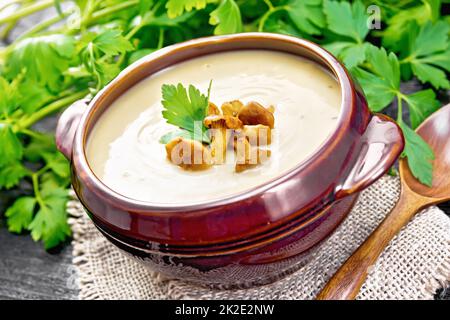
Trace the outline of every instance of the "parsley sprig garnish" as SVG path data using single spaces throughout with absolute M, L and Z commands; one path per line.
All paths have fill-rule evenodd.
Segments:
M 162 87 L 162 104 L 164 108 L 162 114 L 168 123 L 176 126 L 180 129 L 167 133 L 161 137 L 160 142 L 165 144 L 172 139 L 179 136 L 209 143 L 209 138 L 206 133 L 206 129 L 202 123 L 206 115 L 211 90 L 212 80 L 211 80 L 208 88 L 207 95 L 203 95 L 195 86 L 189 85 L 187 90 L 180 82 L 177 86 L 165 84 Z

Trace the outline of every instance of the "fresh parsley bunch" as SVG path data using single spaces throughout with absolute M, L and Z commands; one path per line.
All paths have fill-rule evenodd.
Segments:
M 68 199 L 69 165 L 55 147 L 53 135 L 37 131 L 35 124 L 79 99 L 95 94 L 124 68 L 141 57 L 167 45 L 198 37 L 250 31 L 276 32 L 309 39 L 327 48 L 341 60 L 360 83 L 367 97 L 371 110 L 379 112 L 395 101 L 398 107 L 397 121 L 405 133 L 406 145 L 403 156 L 407 158 L 412 172 L 422 183 L 431 184 L 433 151 L 413 130 L 440 105 L 436 98 L 438 90 L 449 90 L 450 55 L 449 36 L 450 18 L 441 14 L 448 5 L 447 1 L 434 0 L 370 1 L 306 0 L 50 0 L 8 0 L 0 5 L 0 37 L 7 40 L 9 34 L 21 20 L 32 14 L 51 7 L 56 8 L 56 14 L 38 23 L 0 50 L 0 190 L 20 187 L 23 195 L 11 202 L 5 213 L 9 230 L 18 233 L 29 230 L 34 240 L 43 240 L 45 248 L 54 247 L 70 236 L 65 206 Z M 180 94 L 192 103 L 204 97 L 197 92 L 169 85 L 164 90 L 167 101 Z M 415 77 L 423 84 L 424 89 L 413 93 L 402 92 L 399 82 Z M 366 8 L 370 5 L 376 5 L 380 14 L 381 29 L 370 30 L 368 22 L 373 18 Z M 409 119 L 403 119 L 403 108 L 409 108 Z M 191 129 L 184 123 L 185 134 L 192 134 Z

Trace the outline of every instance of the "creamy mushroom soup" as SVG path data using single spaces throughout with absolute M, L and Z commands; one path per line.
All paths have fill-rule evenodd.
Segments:
M 341 91 L 337 80 L 325 70 L 313 62 L 290 54 L 263 50 L 244 50 L 209 55 L 182 62 L 144 79 L 121 95 L 102 115 L 89 135 L 86 153 L 90 167 L 99 179 L 111 189 L 129 198 L 156 203 L 187 204 L 222 198 L 251 189 L 281 175 L 292 169 L 314 153 L 324 141 L 335 129 L 341 105 Z M 205 171 L 188 171 L 172 164 L 167 159 L 165 145 L 158 142 L 161 136 L 174 129 L 173 125 L 167 124 L 161 113 L 161 88 L 163 84 L 192 84 L 205 93 L 212 78 L 211 101 L 219 105 L 227 101 L 238 99 L 243 102 L 256 101 L 266 106 L 274 106 L 275 127 L 272 131 L 271 157 L 264 164 L 237 174 L 233 165 L 214 166 Z

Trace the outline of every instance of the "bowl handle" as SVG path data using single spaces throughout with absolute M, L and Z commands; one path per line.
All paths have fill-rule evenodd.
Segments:
M 390 118 L 382 114 L 373 114 L 373 115 L 361 139 L 361 144 L 357 150 L 358 154 L 355 164 L 343 183 L 339 184 L 336 189 L 336 198 L 338 199 L 360 191 L 370 185 L 386 173 L 395 162 L 404 148 L 404 138 L 401 130 L 397 124 Z
M 75 102 L 71 105 L 63 112 L 58 121 L 56 129 L 56 145 L 59 151 L 69 160 L 71 160 L 72 154 L 72 149 L 74 138 L 80 122 L 82 116 L 87 108 L 88 100 L 84 99 Z

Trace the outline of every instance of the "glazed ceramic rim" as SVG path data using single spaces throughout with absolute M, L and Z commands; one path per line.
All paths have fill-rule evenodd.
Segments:
M 116 206 L 129 210 L 144 211 L 149 215 L 167 212 L 185 212 L 191 214 L 201 210 L 218 207 L 231 203 L 239 202 L 263 193 L 290 178 L 306 168 L 335 144 L 343 133 L 341 128 L 348 126 L 351 120 L 352 113 L 356 105 L 355 88 L 350 76 L 342 65 L 331 53 L 310 41 L 290 36 L 270 33 L 259 33 L 252 32 L 221 36 L 208 37 L 195 39 L 166 47 L 140 59 L 125 69 L 109 84 L 99 92 L 95 96 L 89 104 L 88 108 L 82 117 L 75 136 L 73 152 L 78 154 L 75 168 L 80 179 L 88 185 L 101 193 L 107 201 L 112 203 Z M 279 42 L 299 46 L 308 51 L 327 67 L 336 78 L 340 86 L 341 94 L 341 106 L 339 116 L 335 128 L 312 154 L 288 171 L 253 188 L 221 198 L 184 204 L 161 203 L 138 200 L 125 196 L 113 190 L 101 181 L 92 170 L 87 160 L 85 147 L 89 134 L 88 129 L 94 115 L 105 97 L 117 86 L 126 85 L 124 75 L 130 74 L 156 59 L 161 59 L 181 50 L 230 42 L 241 42 L 247 40 L 261 40 Z M 275 49 L 254 48 L 244 50 L 255 50 L 284 51 Z M 231 49 L 225 51 L 235 51 L 239 49 Z

